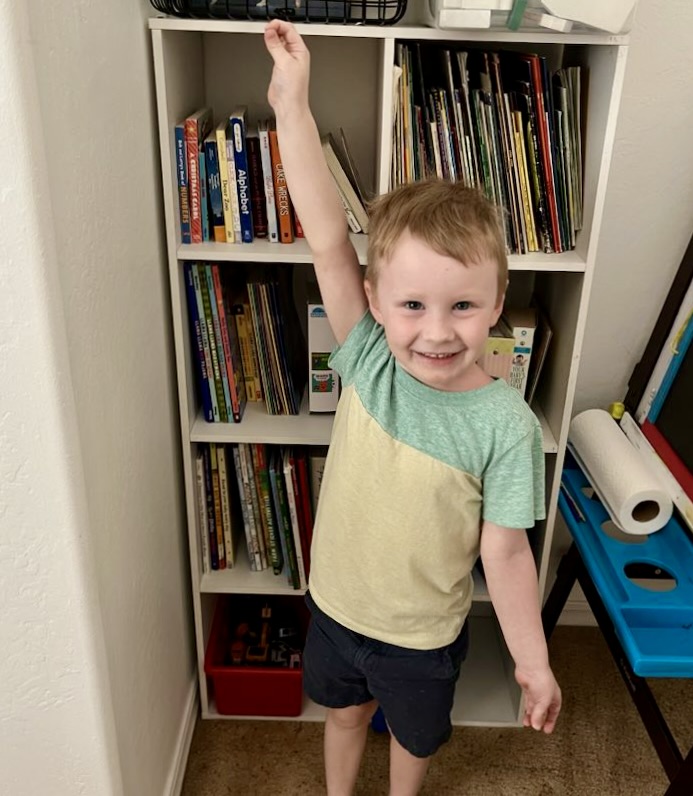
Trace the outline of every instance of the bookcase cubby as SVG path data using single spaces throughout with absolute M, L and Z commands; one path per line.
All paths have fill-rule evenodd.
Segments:
M 568 34 L 537 30 L 444 31 L 420 26 L 410 13 L 403 24 L 382 27 L 329 24 L 299 24 L 311 51 L 311 104 L 321 132 L 344 129 L 365 185 L 376 194 L 388 191 L 392 149 L 393 67 L 397 40 L 448 42 L 454 46 L 527 50 L 546 55 L 549 67 L 580 64 L 588 70 L 582 119 L 584 128 L 584 223 L 574 250 L 559 254 L 510 255 L 510 296 L 521 302 L 536 294 L 548 315 L 554 334 L 533 405 L 542 425 L 546 460 L 547 519 L 528 532 L 537 563 L 542 597 L 553 579 L 557 557 L 554 540 L 558 493 L 597 249 L 629 39 L 583 30 Z M 196 504 L 195 458 L 199 444 L 248 442 L 298 445 L 327 445 L 333 416 L 308 414 L 304 403 L 298 416 L 268 416 L 262 405 L 248 404 L 241 424 L 205 422 L 196 396 L 194 359 L 189 336 L 183 266 L 188 261 L 216 262 L 225 270 L 265 262 L 273 268 L 310 267 L 310 252 L 304 240 L 284 245 L 257 240 L 251 244 L 181 244 L 175 162 L 174 125 L 202 106 L 212 106 L 216 122 L 238 104 L 247 105 L 250 120 L 271 116 L 266 94 L 272 65 L 263 45 L 263 23 L 163 18 L 150 19 L 161 153 L 163 192 L 190 555 L 193 602 L 202 717 L 220 719 L 203 665 L 217 599 L 226 594 L 296 595 L 282 576 L 251 571 L 241 542 L 235 567 L 224 571 L 202 573 Z M 513 675 L 513 664 L 505 646 L 482 577 L 476 576 L 471 625 L 471 651 L 460 678 L 453 716 L 454 724 L 485 726 L 518 726 L 521 722 L 521 696 Z M 325 711 L 306 700 L 300 719 L 321 720 Z M 362 264 L 366 262 L 367 236 L 352 236 Z

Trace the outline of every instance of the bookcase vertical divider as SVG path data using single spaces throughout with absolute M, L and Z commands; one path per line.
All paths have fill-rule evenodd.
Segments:
M 380 195 L 388 191 L 393 147 L 393 98 L 394 84 L 393 75 L 395 44 L 394 38 L 385 38 L 381 43 L 380 51 L 379 100 L 378 131 L 378 149 L 376 163 L 376 194 Z

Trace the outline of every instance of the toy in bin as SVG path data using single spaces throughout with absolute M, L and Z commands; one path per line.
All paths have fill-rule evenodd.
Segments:
M 205 656 L 204 670 L 208 678 L 211 708 L 221 715 L 256 716 L 299 716 L 303 708 L 302 650 L 308 623 L 308 613 L 301 598 L 276 599 L 245 595 L 236 596 L 218 601 Z
M 230 635 L 228 649 L 228 664 L 232 666 L 250 665 L 255 666 L 268 666 L 294 669 L 301 667 L 300 633 L 295 621 L 283 620 L 278 616 L 273 616 L 273 610 L 269 603 L 264 603 L 259 609 L 255 607 L 245 616 L 241 616 L 238 621 L 234 620 Z

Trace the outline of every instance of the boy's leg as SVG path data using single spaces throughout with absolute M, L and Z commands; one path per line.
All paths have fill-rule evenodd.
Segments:
M 419 792 L 429 766 L 431 757 L 422 758 L 414 756 L 398 743 L 395 737 L 391 734 L 390 751 L 390 787 L 389 796 L 416 796 Z
M 328 796 L 350 796 L 354 788 L 367 738 L 369 723 L 377 707 L 377 702 L 371 701 L 364 704 L 343 708 L 328 708 L 325 724 L 324 744 L 325 770 Z

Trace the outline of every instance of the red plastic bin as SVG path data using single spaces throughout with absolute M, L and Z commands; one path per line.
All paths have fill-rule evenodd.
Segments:
M 218 713 L 222 715 L 257 716 L 298 716 L 302 713 L 303 697 L 303 667 L 293 669 L 262 666 L 229 666 L 224 663 L 225 653 L 229 643 L 230 618 L 233 611 L 233 601 L 220 599 L 217 603 L 211 632 L 206 651 L 204 669 L 210 683 Z M 303 612 L 297 610 L 300 625 L 305 628 Z

